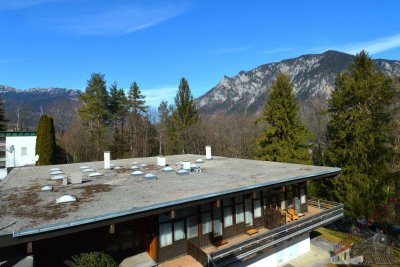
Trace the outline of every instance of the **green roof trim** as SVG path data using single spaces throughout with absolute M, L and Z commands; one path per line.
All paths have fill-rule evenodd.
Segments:
M 23 131 L 25 132 L 19 131 L 13 131 L 15 132 L 10 131 L 4 132 L 5 131 L 1 132 L 0 133 L 0 137 L 17 136 L 37 136 L 36 131 Z

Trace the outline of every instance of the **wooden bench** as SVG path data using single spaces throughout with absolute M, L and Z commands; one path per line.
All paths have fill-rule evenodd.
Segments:
M 246 234 L 251 236 L 252 235 L 256 234 L 257 232 L 258 234 L 258 230 L 256 229 L 250 229 L 246 231 Z

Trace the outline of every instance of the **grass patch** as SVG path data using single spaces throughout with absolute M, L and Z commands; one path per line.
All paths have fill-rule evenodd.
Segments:
M 351 243 L 355 244 L 361 242 L 362 238 L 347 233 L 333 230 L 326 228 L 322 227 L 312 231 L 317 235 L 323 238 L 332 243 Z

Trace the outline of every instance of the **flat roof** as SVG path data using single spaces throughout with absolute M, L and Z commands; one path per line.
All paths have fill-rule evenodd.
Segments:
M 70 227 L 132 214 L 205 199 L 268 186 L 324 176 L 334 176 L 340 172 L 340 168 L 325 167 L 219 157 L 215 157 L 211 160 L 205 160 L 205 155 L 197 155 L 188 154 L 182 155 L 166 156 L 166 163 L 176 170 L 180 168 L 179 162 L 190 161 L 193 165 L 197 159 L 203 159 L 204 163 L 200 164 L 202 172 L 192 172 L 187 175 L 178 176 L 175 172 L 163 172 L 160 167 L 156 166 L 156 157 L 115 160 L 110 161 L 116 166 L 123 166 L 118 170 L 104 170 L 104 161 L 57 165 L 14 168 L 0 184 L 0 235 L 9 234 L 16 236 L 29 235 L 62 228 Z M 64 171 L 66 176 L 70 176 L 74 171 L 83 173 L 84 184 L 76 184 L 62 185 L 62 180 L 50 180 L 49 169 L 58 167 Z M 157 176 L 157 180 L 147 180 L 140 176 L 133 176 L 130 168 L 135 161 L 137 165 L 148 164 L 140 169 L 145 173 L 152 173 Z M 56 204 L 56 198 L 66 194 L 77 196 L 77 202 Z M 79 169 L 86 165 L 103 174 L 101 177 L 89 177 Z M 39 189 L 44 185 L 53 185 L 53 191 L 46 192 Z
M 0 137 L 13 136 L 36 136 L 36 131 L 0 131 Z

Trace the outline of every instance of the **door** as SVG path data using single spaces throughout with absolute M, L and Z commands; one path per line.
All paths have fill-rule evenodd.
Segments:
M 143 224 L 144 242 L 144 247 L 149 256 L 156 261 L 157 248 L 156 243 L 156 218 L 157 217 L 153 216 L 147 218 L 143 220 Z

